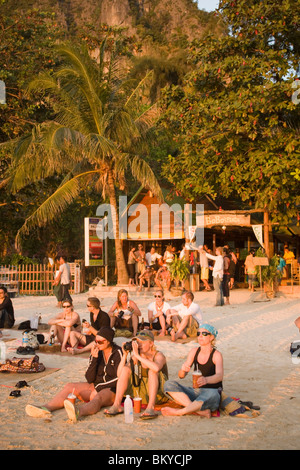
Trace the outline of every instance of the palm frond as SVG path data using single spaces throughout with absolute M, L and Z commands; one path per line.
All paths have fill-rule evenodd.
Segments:
M 153 70 L 150 70 L 145 76 L 138 84 L 128 97 L 125 103 L 124 108 L 128 110 L 131 113 L 136 112 L 136 110 L 140 108 L 138 107 L 137 109 L 137 100 L 140 96 L 140 94 L 145 86 L 149 86 L 150 81 L 153 79 Z
M 23 225 L 19 230 L 17 234 L 15 243 L 17 248 L 20 248 L 22 238 L 26 235 L 34 228 L 43 226 L 54 219 L 66 209 L 76 198 L 84 188 L 84 180 L 91 175 L 99 172 L 99 170 L 93 170 L 77 175 L 63 184 L 50 196 L 28 217 Z
M 158 199 L 162 202 L 163 200 L 163 196 L 162 191 L 155 175 L 148 163 L 144 160 L 138 156 L 133 157 L 128 155 L 126 158 L 128 163 L 129 163 L 132 174 L 145 188 L 149 188 Z

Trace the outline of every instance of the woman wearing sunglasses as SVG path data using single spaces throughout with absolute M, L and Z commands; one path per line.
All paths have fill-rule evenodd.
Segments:
M 40 418 L 50 418 L 53 411 L 64 408 L 69 418 L 72 422 L 76 422 L 80 417 L 96 414 L 102 407 L 111 406 L 114 402 L 118 377 L 117 376 L 117 370 L 122 358 L 122 349 L 113 342 L 114 336 L 114 331 L 109 327 L 102 327 L 97 333 L 91 350 L 91 354 L 88 367 L 85 376 L 86 382 L 67 383 L 65 386 L 56 396 L 43 406 L 27 405 L 26 412 L 29 416 Z M 81 400 L 81 404 L 73 403 L 67 398 L 71 394 L 75 400 L 77 399 Z
M 195 382 L 195 388 L 183 385 L 176 381 L 167 381 L 164 388 L 165 393 L 171 397 L 177 403 L 183 407 L 180 409 L 166 407 L 162 409 L 163 416 L 181 416 L 193 413 L 207 418 L 211 418 L 211 412 L 219 408 L 221 394 L 223 375 L 223 359 L 222 355 L 215 347 L 215 342 L 218 332 L 212 325 L 203 323 L 199 326 L 198 333 L 198 339 L 199 347 L 193 348 L 189 353 L 187 359 L 179 371 L 178 376 L 181 380 L 192 370 L 202 372 L 198 379 Z
M 68 300 L 64 300 L 62 306 L 64 311 L 60 313 L 54 318 L 49 320 L 48 324 L 51 325 L 50 332 L 50 337 L 53 331 L 54 337 L 58 336 L 57 337 L 58 341 L 61 345 L 61 352 L 67 352 L 66 345 L 70 339 L 70 335 L 71 331 L 81 331 L 81 322 L 79 314 L 75 312 L 72 303 Z
M 166 312 L 172 308 L 166 301 L 165 303 L 163 290 L 157 290 L 154 294 L 154 298 L 155 300 L 148 305 L 148 317 L 149 321 L 152 326 L 153 330 L 159 331 L 159 336 L 163 336 L 167 334 L 166 321 Z

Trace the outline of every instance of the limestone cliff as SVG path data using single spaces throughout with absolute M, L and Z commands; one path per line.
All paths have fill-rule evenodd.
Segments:
M 79 28 L 88 24 L 99 25 L 104 23 L 113 26 L 122 26 L 127 28 L 130 34 L 138 34 L 141 29 L 153 35 L 153 30 L 157 30 L 157 34 L 168 37 L 174 34 L 183 34 L 190 38 L 198 37 L 199 33 L 209 26 L 216 28 L 212 14 L 199 10 L 196 1 L 192 0 L 18 0 L 17 7 L 18 10 L 25 10 L 32 7 L 38 8 L 42 10 L 50 10 L 54 11 L 62 28 L 72 34 Z M 11 3 L 12 8 L 16 8 L 16 4 L 15 0 L 7 0 L 7 3 Z

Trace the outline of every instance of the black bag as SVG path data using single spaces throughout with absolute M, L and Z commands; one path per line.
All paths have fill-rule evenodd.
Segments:
M 28 321 L 21 322 L 19 325 L 18 330 L 29 330 L 31 329 L 30 320 L 26 320 Z

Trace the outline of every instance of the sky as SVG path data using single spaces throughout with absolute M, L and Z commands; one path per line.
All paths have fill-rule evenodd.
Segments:
M 211 11 L 215 10 L 218 6 L 219 4 L 219 0 L 197 0 L 198 6 L 201 9 L 208 11 L 208 12 Z

